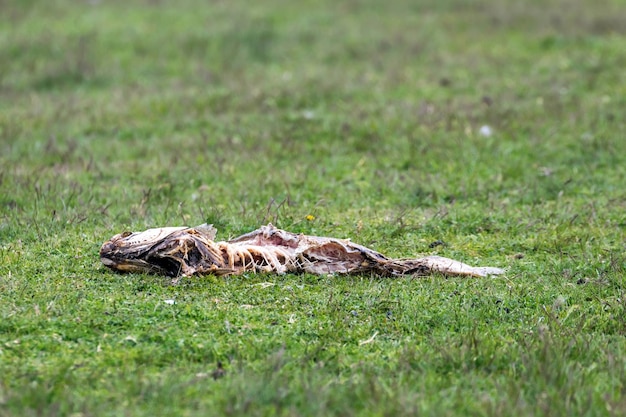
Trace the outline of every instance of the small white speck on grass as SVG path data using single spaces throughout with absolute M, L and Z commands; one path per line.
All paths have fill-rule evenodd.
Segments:
M 254 305 L 247 304 L 243 304 L 239 306 L 240 308 L 245 309 L 251 309 L 255 307 Z
M 315 117 L 315 113 L 311 110 L 304 110 L 302 113 L 302 117 L 307 120 L 311 120 Z
M 164 303 L 169 305 L 173 305 L 175 304 L 175 300 L 171 299 L 166 299 L 165 298 Z
M 482 125 L 479 130 L 479 134 L 484 137 L 489 137 L 493 135 L 493 130 L 490 126 L 486 125 Z
M 552 175 L 554 171 L 552 168 L 548 167 L 540 167 L 539 169 L 540 175 L 547 177 Z
M 366 340 L 361 341 L 359 342 L 359 346 L 367 344 L 372 343 L 376 337 L 378 333 L 378 331 L 375 331 L 373 335 L 369 338 Z
M 130 335 L 125 338 L 124 337 L 124 342 L 127 342 L 133 345 L 136 345 L 138 343 L 136 338 L 133 336 Z
M 254 286 L 258 286 L 263 289 L 274 286 L 275 284 L 276 283 L 268 282 L 262 282 L 260 283 L 254 284 Z
M 288 322 L 290 324 L 292 324 L 296 322 L 295 314 L 291 314 L 289 317 Z

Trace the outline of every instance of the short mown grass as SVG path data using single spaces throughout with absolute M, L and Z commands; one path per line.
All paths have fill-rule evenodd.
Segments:
M 626 225 L 626 6 L 622 0 L 525 2 L 401 1 L 296 2 L 84 1 L 55 0 L 0 3 L 0 415 L 17 416 L 395 415 L 623 415 L 626 411 L 626 250 L 624 232 Z M 369 276 L 249 275 L 219 279 L 210 276 L 186 279 L 176 286 L 158 276 L 113 274 L 98 262 L 99 245 L 116 232 L 160 226 L 193 225 L 213 222 L 222 238 L 233 237 L 269 222 L 293 232 L 346 237 L 397 258 L 434 253 L 471 263 L 507 268 L 505 276 L 482 279 L 447 278 L 440 276 L 385 279 Z

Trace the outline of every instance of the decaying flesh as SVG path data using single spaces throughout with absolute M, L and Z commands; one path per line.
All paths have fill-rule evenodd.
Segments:
M 128 232 L 116 235 L 102 245 L 100 252 L 101 261 L 109 268 L 122 272 L 148 272 L 170 276 L 178 279 L 186 276 L 207 274 L 222 275 L 241 274 L 245 272 L 256 272 L 330 274 L 354 274 L 371 273 L 382 276 L 425 275 L 435 272 L 450 275 L 480 277 L 503 273 L 503 269 L 488 267 L 473 267 L 451 259 L 435 256 L 412 259 L 391 259 L 377 252 L 348 240 L 291 233 L 277 228 L 269 224 L 249 233 L 228 241 L 215 241 L 216 230 L 210 225 L 202 225 L 194 228 L 182 227 L 164 227 L 133 233 Z

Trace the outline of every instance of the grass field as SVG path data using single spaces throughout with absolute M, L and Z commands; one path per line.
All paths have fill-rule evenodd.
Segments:
M 288 416 L 415 415 L 618 416 L 626 414 L 626 7 L 624 0 L 472 1 L 236 1 L 0 0 L 0 416 Z M 117 275 L 103 268 L 97 256 L 101 243 L 116 232 L 168 225 L 213 223 L 225 239 L 270 223 L 294 232 L 345 237 L 394 257 L 437 254 L 473 264 L 506 267 L 506 276 L 479 280 L 441 277 L 386 279 L 369 276 L 250 275 L 230 278 L 198 277 L 172 287 L 165 278 L 141 274 Z

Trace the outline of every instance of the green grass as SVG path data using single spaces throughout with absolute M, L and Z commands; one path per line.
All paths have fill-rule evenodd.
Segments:
M 623 415 L 626 411 L 626 186 L 626 5 L 622 0 L 501 2 L 495 0 L 298 2 L 94 1 L 0 1 L 0 416 L 297 415 L 340 416 L 455 415 Z M 508 268 L 505 277 L 482 279 L 283 276 L 201 277 L 171 287 L 164 278 L 145 275 L 117 275 L 105 269 L 98 260 L 99 245 L 114 233 L 166 225 L 216 224 L 223 239 L 271 222 L 290 231 L 349 238 L 395 257 L 434 253 L 471 263 Z M 480 135 L 481 126 L 491 126 L 492 136 Z M 446 245 L 429 248 L 438 239 Z

